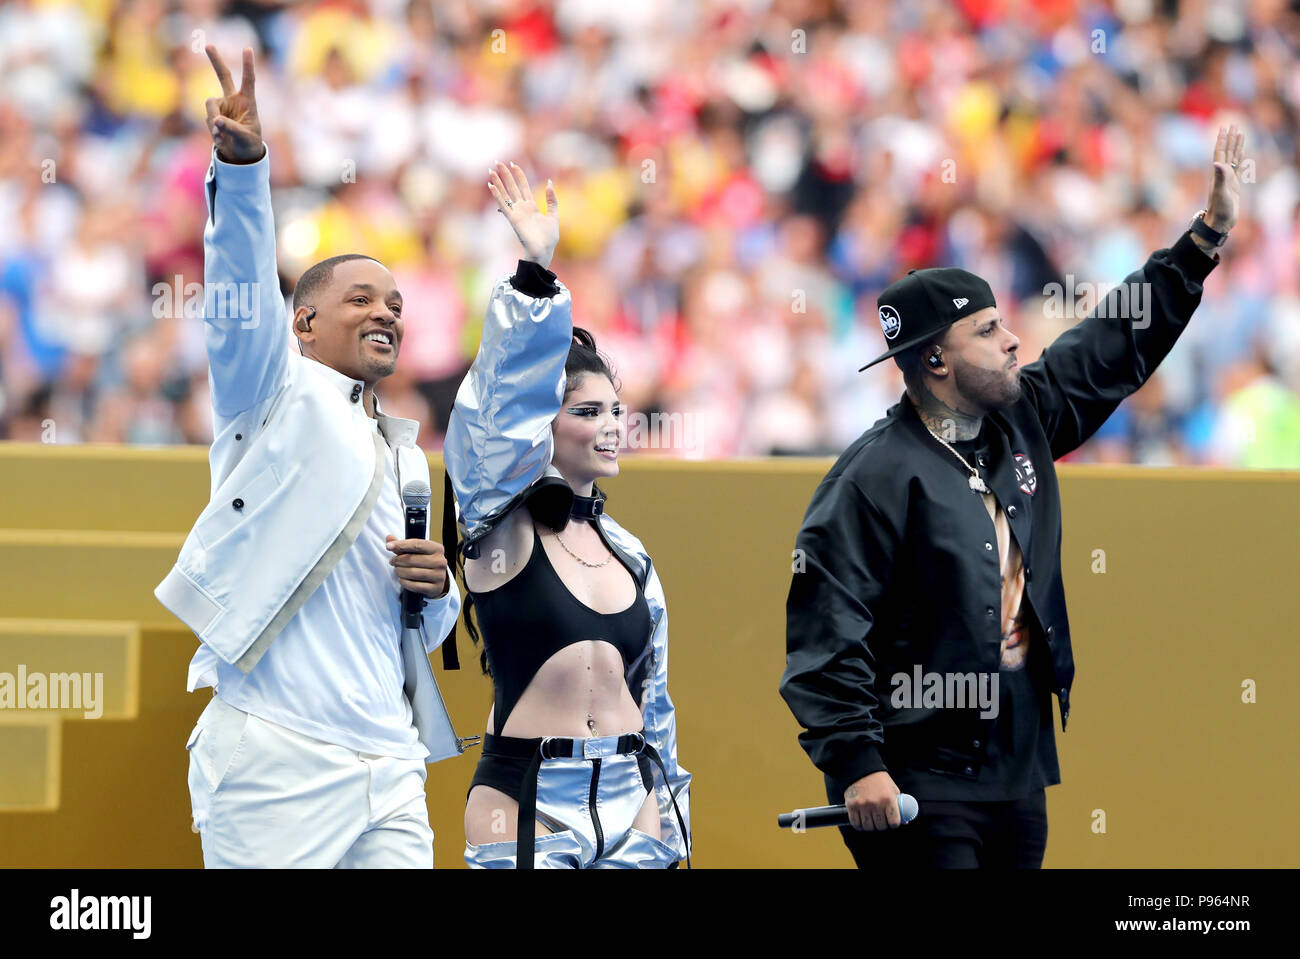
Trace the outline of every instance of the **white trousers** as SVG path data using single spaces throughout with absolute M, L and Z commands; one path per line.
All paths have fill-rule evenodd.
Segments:
M 194 827 L 201 835 L 205 868 L 433 868 L 433 833 L 429 823 L 425 795 L 427 769 L 424 760 L 403 759 L 364 753 L 311 738 L 243 711 L 214 696 L 189 737 L 189 781 Z

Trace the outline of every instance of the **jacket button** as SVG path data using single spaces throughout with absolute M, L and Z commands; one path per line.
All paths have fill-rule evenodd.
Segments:
M 1032 570 L 1028 567 L 1024 567 L 1024 574 L 1026 582 L 1031 581 L 1032 577 Z
M 351 394 L 351 401 L 355 403 L 359 400 L 362 392 L 362 388 L 360 384 L 355 384 Z
M 974 775 L 974 770 L 972 766 L 967 766 L 964 771 L 965 774 L 969 776 Z
M 993 607 L 986 607 L 986 612 L 987 616 L 992 617 L 997 613 Z
M 979 749 L 981 745 L 981 741 L 977 739 L 972 742 L 972 748 Z
M 242 440 L 242 434 L 237 433 L 235 436 L 235 440 L 237 441 Z
M 1046 631 L 1046 635 L 1049 641 L 1051 640 L 1054 635 L 1054 626 L 1049 626 Z
M 235 498 L 232 503 L 233 508 L 237 510 L 241 510 L 244 506 L 244 501 L 240 498 Z
M 1017 512 L 1017 507 L 1013 505 L 1010 505 L 1007 510 L 1009 516 L 1014 517 Z
M 984 544 L 987 551 L 992 551 L 993 547 L 991 543 L 986 541 L 986 543 Z

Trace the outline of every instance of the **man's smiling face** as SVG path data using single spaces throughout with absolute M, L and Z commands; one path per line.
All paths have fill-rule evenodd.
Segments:
M 403 334 L 402 299 L 389 270 L 374 260 L 362 258 L 343 262 L 334 266 L 332 279 L 312 304 L 317 312 L 311 321 L 311 333 L 299 334 L 313 358 L 336 370 L 371 386 L 394 372 Z

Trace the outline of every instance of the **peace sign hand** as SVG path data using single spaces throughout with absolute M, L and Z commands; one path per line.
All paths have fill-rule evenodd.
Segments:
M 243 66 L 240 89 L 236 91 L 229 71 L 213 44 L 206 44 L 205 49 L 221 84 L 223 96 L 206 99 L 207 124 L 216 146 L 218 158 L 227 163 L 255 163 L 264 156 L 265 150 L 255 99 L 255 80 L 252 48 L 245 48 L 243 52 Z

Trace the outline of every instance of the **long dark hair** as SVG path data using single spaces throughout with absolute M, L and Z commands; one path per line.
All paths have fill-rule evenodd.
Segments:
M 574 326 L 573 339 L 564 367 L 566 379 L 565 396 L 580 386 L 587 374 L 599 374 L 607 377 L 617 392 L 620 387 L 615 373 L 607 357 L 598 351 L 593 337 L 587 330 Z M 463 608 L 465 623 L 471 639 L 476 646 L 480 645 L 480 636 L 473 612 L 474 601 L 467 587 L 463 591 Z M 457 548 L 455 552 L 456 568 L 463 584 L 465 582 L 463 549 Z M 480 653 L 480 664 L 483 675 L 491 676 L 487 658 L 487 652 L 485 646 Z M 595 494 L 600 495 L 599 488 L 594 488 Z

